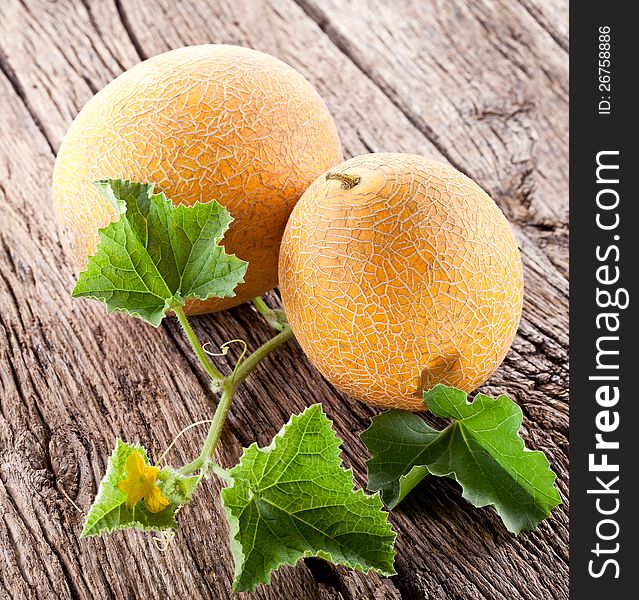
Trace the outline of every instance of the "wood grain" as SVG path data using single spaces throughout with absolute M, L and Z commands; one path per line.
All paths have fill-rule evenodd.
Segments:
M 527 289 L 522 325 L 509 356 L 485 390 L 509 392 L 524 409 L 527 444 L 547 452 L 567 501 L 567 341 L 567 3 L 542 1 L 368 2 L 361 0 L 192 1 L 6 0 L 0 7 L 0 387 L 0 598 L 227 598 L 232 575 L 226 525 L 217 500 L 220 483 L 214 479 L 181 516 L 181 530 L 165 554 L 158 552 L 149 536 L 127 533 L 104 539 L 79 541 L 82 518 L 70 500 L 85 510 L 91 502 L 115 436 L 143 443 L 157 457 L 182 427 L 211 413 L 205 381 L 173 321 L 156 330 L 121 316 L 107 316 L 99 304 L 69 299 L 75 272 L 57 234 L 50 205 L 50 176 L 55 153 L 72 118 L 95 91 L 142 58 L 192 43 L 237 43 L 275 54 L 302 72 L 318 88 L 337 121 L 347 156 L 373 151 L 410 151 L 447 161 L 477 180 L 495 199 L 512 222 L 523 254 Z M 364 576 L 311 558 L 275 574 L 271 585 L 250 597 L 295 599 L 426 598 L 546 599 L 567 597 L 567 504 L 535 532 L 510 537 L 492 510 L 477 510 L 464 503 L 455 484 L 434 478 L 425 481 L 391 516 L 398 537 L 397 577 Z M 231 466 L 246 444 L 266 444 L 292 413 L 321 400 L 344 441 L 344 458 L 364 484 L 366 453 L 358 437 L 375 411 L 337 394 L 311 367 L 293 342 L 265 361 L 240 390 L 218 452 L 221 463 Z M 271 334 L 247 306 L 193 320 L 198 334 L 215 345 L 240 336 L 254 348 Z M 191 459 L 199 444 L 197 432 L 180 441 L 172 455 L 175 462 Z

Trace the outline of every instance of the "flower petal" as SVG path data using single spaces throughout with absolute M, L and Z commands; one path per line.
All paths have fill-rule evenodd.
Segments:
M 118 483 L 118 488 L 126 494 L 126 506 L 130 509 L 145 496 L 146 487 L 141 479 L 138 477 L 133 478 L 129 476 L 128 478 Z
M 169 505 L 169 501 L 165 498 L 161 490 L 156 484 L 152 488 L 145 498 L 145 503 L 149 511 L 153 513 L 157 513 L 162 511 Z
M 143 473 L 146 466 L 144 459 L 140 453 L 136 451 L 132 451 L 128 456 L 125 464 L 126 470 L 129 477 L 139 474 Z

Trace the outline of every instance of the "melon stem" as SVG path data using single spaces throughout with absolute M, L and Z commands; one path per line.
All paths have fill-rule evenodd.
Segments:
M 342 184 L 342 188 L 347 190 L 353 188 L 359 184 L 361 180 L 361 176 L 343 173 L 330 172 L 326 174 L 326 180 L 339 180 Z

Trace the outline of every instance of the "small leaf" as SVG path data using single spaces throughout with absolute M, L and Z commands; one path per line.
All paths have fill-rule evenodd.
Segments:
M 476 507 L 493 505 L 509 531 L 516 534 L 525 529 L 534 529 L 562 501 L 554 484 L 555 476 L 544 453 L 526 449 L 518 433 L 522 423 L 522 410 L 504 394 L 495 399 L 478 393 L 472 403 L 468 402 L 466 392 L 442 385 L 438 385 L 424 394 L 424 401 L 434 415 L 455 420 L 441 432 L 431 428 L 418 415 L 397 411 L 388 411 L 373 418 L 371 427 L 361 435 L 372 457 L 368 462 L 370 491 L 381 491 L 388 508 L 393 508 L 428 474 L 451 477 L 461 484 L 464 497 Z
M 168 467 L 163 467 L 158 476 L 158 486 L 164 497 L 169 501 L 169 505 L 160 512 L 150 512 L 142 500 L 129 509 L 126 505 L 127 494 L 117 486 L 127 478 L 126 461 L 133 452 L 139 453 L 148 465 L 147 453 L 143 447 L 126 443 L 118 439 L 115 448 L 108 461 L 106 472 L 100 484 L 98 493 L 86 516 L 81 537 L 88 537 L 123 529 L 132 528 L 145 531 L 157 531 L 176 528 L 175 514 L 182 505 L 188 502 L 199 480 L 199 476 L 185 476 Z
M 73 297 L 88 297 L 106 302 L 108 311 L 122 311 L 158 326 L 169 309 L 183 305 L 188 297 L 203 300 L 212 297 L 233 296 L 235 287 L 243 281 L 248 263 L 226 253 L 219 243 L 232 220 L 227 210 L 215 201 L 175 206 L 162 192 L 153 194 L 153 185 L 122 180 L 95 181 L 96 187 L 108 198 L 118 213 L 118 220 L 99 230 L 100 240 L 95 253 L 89 257 L 85 270 L 81 272 L 73 292 Z
M 388 522 L 378 495 L 368 496 L 361 490 L 355 490 L 351 471 L 342 468 L 339 453 L 340 442 L 320 406 L 316 404 L 306 409 L 302 414 L 293 416 L 267 448 L 259 449 L 255 443 L 245 450 L 239 464 L 229 472 L 233 484 L 222 491 L 222 499 L 231 530 L 231 543 L 235 564 L 234 591 L 252 591 L 260 583 L 268 583 L 272 571 L 283 565 L 294 565 L 300 558 L 315 556 L 365 572 L 372 570 L 385 575 L 393 574 L 393 545 L 395 536 Z

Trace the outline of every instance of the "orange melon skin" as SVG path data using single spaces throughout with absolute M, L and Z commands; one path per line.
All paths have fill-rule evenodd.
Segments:
M 80 266 L 96 248 L 99 230 L 117 217 L 111 205 L 92 185 L 91 180 L 117 178 L 153 183 L 175 202 L 187 204 L 214 199 L 226 207 L 235 219 L 224 239 L 225 249 L 250 263 L 245 279 L 231 298 L 189 302 L 186 309 L 190 314 L 216 311 L 234 306 L 265 292 L 277 285 L 277 260 L 280 240 L 290 211 L 309 184 L 321 173 L 343 159 L 336 127 L 323 101 L 308 81 L 294 69 L 275 58 L 247 48 L 224 45 L 204 45 L 181 48 L 150 58 L 120 75 L 87 103 L 71 126 L 59 150 L 53 174 L 53 203 L 58 220 L 70 241 L 73 255 Z
M 344 189 L 341 182 L 320 176 L 303 195 L 290 216 L 281 245 L 279 269 L 282 301 L 294 334 L 315 367 L 339 390 L 364 402 L 386 408 L 424 410 L 422 392 L 441 382 L 469 392 L 481 385 L 500 365 L 516 333 L 522 309 L 523 277 L 519 251 L 506 218 L 490 197 L 474 182 L 451 167 L 420 156 L 382 153 L 355 157 L 330 170 L 361 178 L 352 189 Z

